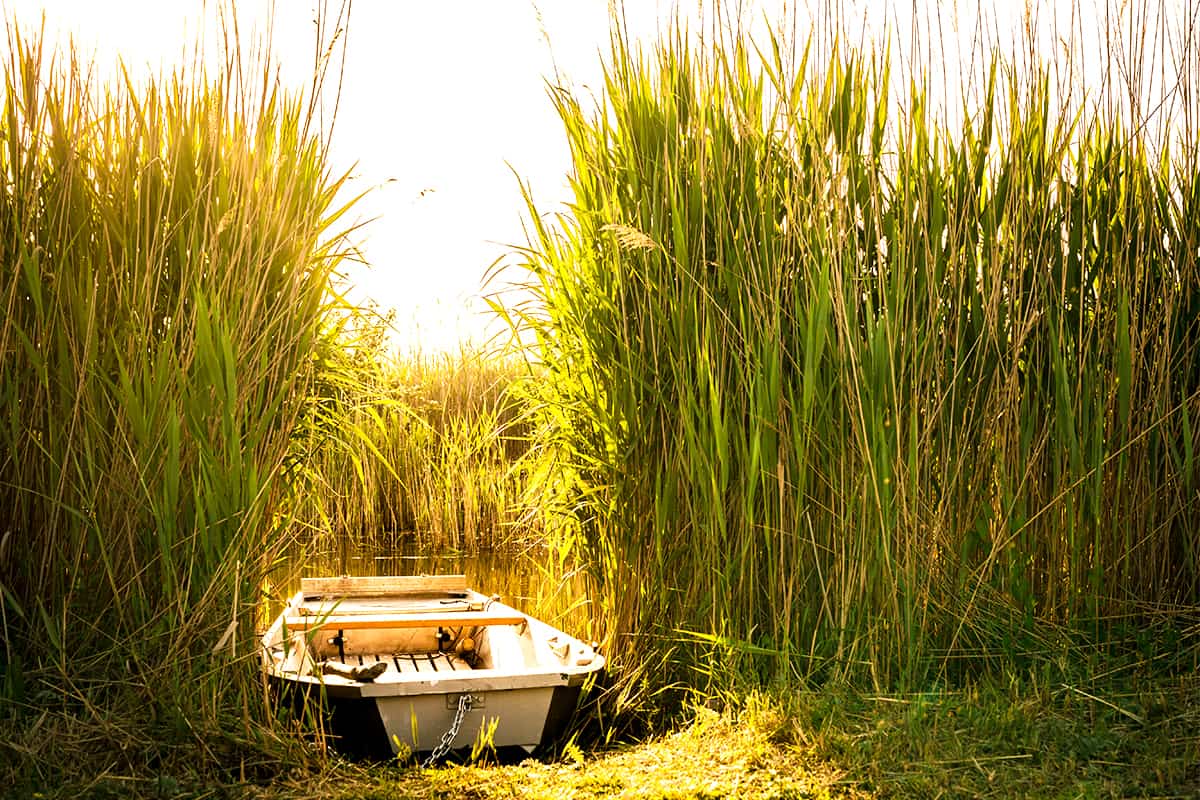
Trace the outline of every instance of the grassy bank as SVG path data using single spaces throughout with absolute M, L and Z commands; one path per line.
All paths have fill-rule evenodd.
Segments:
M 534 800 L 571 797 L 670 798 L 843 798 L 1188 797 L 1200 790 L 1200 738 L 1195 734 L 1200 691 L 1195 680 L 1154 684 L 1113 695 L 1098 689 L 1015 680 L 1008 684 L 906 695 L 873 695 L 832 687 L 771 698 L 752 694 L 720 712 L 701 707 L 680 730 L 579 762 L 568 757 L 553 765 L 532 764 L 498 769 L 452 768 L 431 774 L 372 775 L 368 781 L 377 797 L 432 797 L 527 798 Z
M 319 798 L 455 798 L 546 800 L 550 798 L 809 798 L 1060 797 L 1064 798 L 1193 797 L 1200 789 L 1200 686 L 1194 677 L 1169 679 L 1135 675 L 1101 681 L 1047 673 L 911 694 L 868 694 L 845 686 L 793 687 L 783 695 L 746 694 L 714 707 L 689 708 L 675 729 L 595 753 L 567 747 L 556 761 L 449 766 L 428 770 L 405 764 L 353 765 L 310 749 L 297 752 L 294 765 L 284 772 L 260 758 L 230 754 L 228 772 L 218 777 L 181 753 L 150 768 L 69 773 L 68 781 L 40 785 L 43 798 L 92 797 L 244 797 L 304 800 Z M 8 745 L 39 764 L 46 749 L 79 746 L 96 734 L 64 727 L 60 719 L 49 717 L 40 731 L 25 731 Z M 9 784 L 23 797 L 35 787 L 26 771 Z
M 545 310 L 516 320 L 536 334 L 543 367 L 541 447 L 555 459 L 562 506 L 576 509 L 578 538 L 615 652 L 637 644 L 629 684 L 720 689 L 753 674 L 761 682 L 844 679 L 882 689 L 913 688 L 1052 659 L 1080 635 L 1097 643 L 1116 639 L 1148 620 L 1191 613 L 1200 601 L 1200 532 L 1194 431 L 1200 410 L 1200 167 L 1192 100 L 1194 55 L 1183 18 L 1170 57 L 1179 77 L 1159 98 L 1142 96 L 1143 76 L 1113 71 L 1095 96 L 1074 95 L 1037 65 L 984 45 L 966 68 L 979 90 L 963 96 L 961 122 L 930 102 L 931 78 L 918 71 L 895 75 L 897 64 L 922 64 L 922 53 L 856 50 L 842 38 L 748 43 L 729 30 L 669 35 L 643 52 L 615 32 L 602 97 L 593 104 L 559 90 L 554 95 L 573 156 L 571 215 L 543 216 L 533 207 L 527 278 Z M 1111 21 L 1111 60 L 1121 61 L 1133 16 Z

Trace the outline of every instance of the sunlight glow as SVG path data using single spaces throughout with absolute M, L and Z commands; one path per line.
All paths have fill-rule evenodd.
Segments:
M 395 344 L 399 349 L 450 350 L 467 338 L 479 343 L 497 328 L 485 312 L 480 281 L 491 265 L 524 241 L 518 177 L 529 185 L 541 209 L 560 210 L 569 199 L 566 177 L 571 165 L 560 124 L 546 95 L 547 81 L 563 83 L 585 97 L 600 92 L 600 53 L 608 47 L 609 0 L 520 0 L 429 3 L 358 0 L 352 4 L 347 53 L 332 149 L 334 167 L 353 171 L 352 189 L 371 190 L 358 208 L 365 221 L 360 248 L 370 268 L 352 268 L 350 297 L 395 312 Z M 869 40 L 890 29 L 899 43 L 927 53 L 933 82 L 960 88 L 954 62 L 971 58 L 972 39 L 981 31 L 1002 41 L 1035 24 L 1041 60 L 1052 65 L 1068 45 L 1085 53 L 1103 51 L 1094 40 L 1101 1 L 1094 19 L 1061 18 L 1077 5 L 999 3 L 983 14 L 974 3 L 922 2 L 915 17 L 912 5 L 849 0 L 816 6 L 837 6 L 846 29 Z M 44 12 L 47 34 L 59 43 L 72 36 L 85 53 L 94 53 L 98 76 L 111 75 L 119 55 L 135 75 L 147 68 L 155 73 L 189 61 L 199 40 L 214 54 L 221 36 L 213 3 L 145 0 L 3 0 L 4 14 L 30 29 Z M 243 39 L 264 28 L 272 4 L 275 8 L 273 39 L 283 81 L 301 89 L 312 71 L 314 33 L 312 0 L 243 0 L 235 4 Z M 633 38 L 648 41 L 667 20 L 679 17 L 694 31 L 702 26 L 697 3 L 644 0 L 626 3 L 625 24 Z M 761 42 L 766 20 L 790 19 L 800 41 L 825 12 L 784 0 L 735 3 L 755 40 Z M 1102 64 L 1083 59 L 1081 81 L 1094 84 Z

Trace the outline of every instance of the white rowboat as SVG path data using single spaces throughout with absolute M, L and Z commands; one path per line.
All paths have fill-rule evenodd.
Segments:
M 438 755 L 486 741 L 496 748 L 516 746 L 528 752 L 556 738 L 576 707 L 582 686 L 601 671 L 605 660 L 593 647 L 492 598 L 467 588 L 464 575 L 306 579 L 261 639 L 263 670 L 278 688 L 302 698 L 324 695 L 329 714 L 328 725 L 337 747 L 352 754 L 386 757 L 404 750 Z

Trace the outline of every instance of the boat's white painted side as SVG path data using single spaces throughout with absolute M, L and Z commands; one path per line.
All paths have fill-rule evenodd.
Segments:
M 554 690 L 542 687 L 471 693 L 472 706 L 465 714 L 457 736 L 450 745 L 451 749 L 470 748 L 484 736 L 494 722 L 495 727 L 490 741 L 494 747 L 519 746 L 531 752 L 541 741 Z M 461 693 L 448 694 L 377 697 L 376 703 L 393 752 L 397 753 L 401 743 L 413 752 L 432 750 L 451 727 Z

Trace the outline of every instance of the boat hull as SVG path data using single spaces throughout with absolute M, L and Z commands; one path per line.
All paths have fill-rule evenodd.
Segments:
M 457 732 L 447 746 L 451 750 L 518 748 L 527 754 L 552 742 L 563 733 L 579 703 L 581 692 L 597 675 L 605 662 L 594 648 L 492 599 L 466 589 L 446 597 L 426 592 L 418 598 L 404 594 L 389 612 L 390 597 L 373 596 L 355 599 L 298 593 L 263 639 L 265 674 L 282 696 L 323 712 L 323 722 L 334 746 L 347 755 L 377 759 L 442 750 L 442 740 L 452 727 L 462 698 L 468 697 Z M 321 664 L 330 655 L 338 661 L 338 669 L 375 666 L 382 673 L 363 681 L 341 674 L 323 674 Z M 478 641 L 476 655 L 462 659 L 461 641 Z M 464 604 L 461 611 L 441 611 L 448 604 L 455 609 Z
M 320 697 L 321 692 L 272 677 L 277 696 L 296 696 L 298 708 L 305 703 L 321 704 L 326 733 L 337 750 L 347 756 L 373 760 L 387 760 L 406 753 L 422 755 L 432 751 L 452 724 L 460 693 L 403 697 Z M 469 750 L 483 742 L 496 749 L 517 748 L 527 754 L 535 753 L 544 744 L 552 743 L 563 734 L 579 702 L 582 687 L 560 686 L 555 688 L 503 690 L 472 694 L 472 700 L 482 700 L 466 712 L 458 734 L 450 744 L 450 750 Z
M 543 742 L 552 740 L 559 734 L 580 693 L 577 687 L 505 690 L 470 694 L 471 705 L 465 713 L 456 736 L 449 744 L 450 749 L 473 748 L 485 744 L 496 748 L 516 746 L 530 753 Z M 376 704 L 392 753 L 407 749 L 412 752 L 433 751 L 452 726 L 461 694 L 455 694 L 379 698 Z M 553 714 L 557 695 L 559 709 L 567 707 L 567 714 Z

